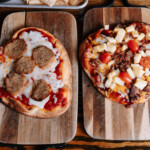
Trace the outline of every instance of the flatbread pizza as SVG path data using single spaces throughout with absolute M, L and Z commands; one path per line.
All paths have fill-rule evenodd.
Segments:
M 60 41 L 56 38 L 49 32 L 39 28 L 33 27 L 26 27 L 28 28 L 23 28 L 18 31 L 13 35 L 12 39 L 3 45 L 0 50 L 0 72 L 1 70 L 0 79 L 0 97 L 2 100 L 2 102 L 11 108 L 19 112 L 32 117 L 45 118 L 57 117 L 65 112 L 69 107 L 71 102 L 72 96 L 72 73 L 70 60 L 67 52 Z
M 116 25 L 106 25 L 101 29 L 89 35 L 81 44 L 80 49 L 79 55 L 82 66 L 84 70 L 91 80 L 99 92 L 109 99 L 129 107 L 134 105 L 138 103 L 143 103 L 150 99 L 150 25 L 143 23 L 131 23 L 133 24 L 120 25 L 122 24 Z

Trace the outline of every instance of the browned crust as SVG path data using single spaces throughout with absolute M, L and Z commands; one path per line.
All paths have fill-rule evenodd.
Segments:
M 33 29 L 44 32 L 45 33 L 53 38 L 56 44 L 56 48 L 59 50 L 61 55 L 60 56 L 63 61 L 61 66 L 62 72 L 62 80 L 64 84 L 64 88 L 67 89 L 66 94 L 67 102 L 65 106 L 61 107 L 60 106 L 56 107 L 50 111 L 45 109 L 41 109 L 35 106 L 27 106 L 25 105 L 21 102 L 12 98 L 8 98 L 2 97 L 2 102 L 11 108 L 18 111 L 19 112 L 31 117 L 44 118 L 50 118 L 59 116 L 67 111 L 71 103 L 72 97 L 72 74 L 71 63 L 68 55 L 66 50 L 63 46 L 61 42 L 50 33 L 49 32 L 39 28 L 33 27 L 26 27 L 28 28 L 24 28 L 18 31 L 13 35 L 13 39 L 18 37 L 19 33 L 27 29 Z
M 84 70 L 92 82 L 95 87 L 94 80 L 90 74 L 88 69 L 89 67 L 90 69 L 89 64 L 88 62 L 84 62 L 84 66 L 83 63 L 83 55 L 85 51 L 86 47 L 86 43 L 87 43 L 89 42 L 87 38 L 81 43 L 79 50 L 79 56 L 81 64 Z M 109 97 L 105 94 L 107 93 L 99 89 L 97 89 L 101 94 L 110 100 L 114 102 L 117 102 L 115 98 Z M 149 100 L 149 99 L 145 97 L 143 99 L 142 97 L 142 95 L 135 103 L 135 104 L 142 103 L 143 103 Z M 141 23 L 144 25 L 145 25 L 145 29 L 150 32 L 150 25 L 145 23 Z M 96 31 L 102 30 L 100 29 Z M 92 35 L 91 33 L 89 36 Z M 141 99 L 141 97 L 142 98 L 142 102 Z M 128 104 L 123 104 L 126 105 Z M 134 24 L 133 22 L 132 24 Z
M 68 101 L 68 102 L 65 106 L 61 108 L 62 107 L 57 107 L 53 109 L 51 110 L 53 111 L 49 111 L 45 109 L 41 109 L 35 106 L 27 106 L 23 104 L 19 101 L 12 98 L 4 98 L 3 96 L 2 101 L 3 103 L 14 110 L 18 110 L 17 111 L 30 117 L 43 118 L 47 119 L 50 118 L 56 117 L 66 112 L 70 105 L 71 101 L 72 100 Z

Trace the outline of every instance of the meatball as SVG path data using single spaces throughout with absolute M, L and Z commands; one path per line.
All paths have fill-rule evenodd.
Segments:
M 35 81 L 34 85 L 33 86 L 32 93 L 31 97 L 35 100 L 37 101 L 41 101 L 47 97 L 48 97 L 48 96 L 50 93 L 50 89 L 46 82 L 45 81 L 41 79 L 42 80 Z
M 11 73 L 9 74 L 8 74 L 5 80 L 6 89 L 11 95 L 16 96 L 21 93 L 24 87 L 25 83 L 25 81 L 26 81 L 24 76 L 16 73 Z
M 22 39 L 14 39 L 10 41 L 5 45 L 4 50 L 5 55 L 6 55 L 12 59 L 17 59 L 21 57 L 22 55 L 23 57 L 23 55 L 26 51 L 27 50 L 27 46 L 26 42 Z
M 35 68 L 35 64 L 34 60 L 31 59 L 31 57 L 25 56 L 22 57 L 14 63 L 14 67 L 15 71 L 16 72 L 20 74 L 28 74 L 32 72 L 33 72 L 34 68 Z
M 36 65 L 41 68 L 43 69 L 48 68 L 50 64 L 54 61 L 55 61 L 55 56 L 53 52 L 53 51 L 48 48 L 44 46 L 40 46 L 36 48 L 34 50 L 33 48 L 33 52 L 32 56 L 35 61 Z

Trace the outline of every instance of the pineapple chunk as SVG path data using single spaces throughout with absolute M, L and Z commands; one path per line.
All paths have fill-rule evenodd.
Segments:
M 110 43 L 116 43 L 116 40 L 112 37 L 107 37 L 107 39 L 109 42 Z
M 120 72 L 118 68 L 117 70 L 114 70 L 107 75 L 108 78 L 113 79 L 113 77 L 118 76 Z
M 112 78 L 111 80 L 110 78 L 106 80 L 105 85 L 106 88 L 109 88 L 112 82 Z
M 135 31 L 132 31 L 132 36 L 135 37 L 139 37 L 139 34 L 137 30 L 133 30 Z
M 124 29 L 120 29 L 117 34 L 115 38 L 116 41 L 120 43 L 121 43 L 125 35 L 125 30 Z
M 107 45 L 107 50 L 112 53 L 114 53 L 116 50 L 116 45 L 112 44 L 111 43 L 108 47 Z
M 147 32 L 146 35 L 146 40 L 150 40 L 150 32 Z
M 121 29 L 123 28 L 115 27 L 114 30 L 114 32 L 117 32 Z
M 111 89 L 113 90 L 115 88 L 116 84 L 114 83 L 113 82 L 110 86 Z
M 146 55 L 143 50 L 141 51 L 140 52 L 140 53 L 144 58 Z
M 141 65 L 137 64 L 131 64 L 131 66 L 133 69 L 137 67 L 141 68 L 142 70 L 143 68 Z
M 150 56 L 150 50 L 146 50 L 146 54 L 145 52 L 146 56 Z
M 122 81 L 119 77 L 115 77 L 114 79 L 114 83 L 116 83 L 123 86 L 124 85 L 124 81 Z
M 145 72 L 145 71 L 140 68 L 141 67 L 136 67 L 132 69 L 134 70 L 133 71 L 136 77 L 141 78 L 142 78 L 142 77 Z
M 134 26 L 130 25 L 131 26 L 126 27 L 126 30 L 128 33 L 134 31 L 135 30 Z
M 145 36 L 144 32 L 143 34 L 142 32 L 137 39 L 139 41 L 141 41 Z
M 94 47 L 93 50 L 97 52 L 103 52 L 101 51 L 107 50 L 107 46 L 105 42 L 104 44 L 100 45 Z
M 129 40 L 133 39 L 128 35 L 126 35 L 125 38 L 124 37 L 126 44 Z
M 121 48 L 122 51 L 124 51 L 129 48 L 128 47 L 127 45 L 123 45 Z
M 134 63 L 137 64 L 135 63 L 140 63 L 141 57 L 142 57 L 141 54 L 135 54 L 134 59 Z
M 105 25 L 104 28 L 105 30 L 109 30 L 109 25 Z
M 135 84 L 134 84 L 138 89 L 143 90 L 147 85 L 147 81 L 145 81 L 141 79 L 137 79 Z
M 131 78 L 134 79 L 135 77 L 133 70 L 130 68 L 128 68 L 127 71 Z
M 109 69 L 112 65 L 113 65 L 115 61 L 111 60 L 108 64 Z
M 146 68 L 145 71 L 145 76 L 150 76 L 150 72 L 148 68 Z

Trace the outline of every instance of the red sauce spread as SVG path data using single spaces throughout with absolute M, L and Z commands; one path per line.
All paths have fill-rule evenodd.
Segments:
M 0 87 L 0 98 L 5 97 L 9 97 L 20 101 L 20 99 L 21 98 L 17 97 L 16 98 L 12 96 L 9 92 L 7 92 L 6 88 L 4 88 Z
M 62 58 L 61 60 L 60 58 L 60 62 L 55 69 L 54 73 L 56 73 L 57 77 L 57 79 L 61 79 L 62 77 L 61 76 L 62 74 L 61 65 L 63 62 Z
M 24 95 L 22 95 L 22 101 L 25 105 L 29 105 L 29 98 L 28 98 Z
M 44 108 L 48 110 L 50 110 L 56 107 L 57 106 L 63 106 L 61 107 L 65 106 L 65 105 L 67 102 L 67 98 L 64 97 L 63 92 L 64 94 L 64 89 L 58 89 L 60 90 L 56 93 L 51 92 L 50 95 L 49 101 L 45 104 Z M 57 99 L 57 102 L 55 102 L 54 95 Z

